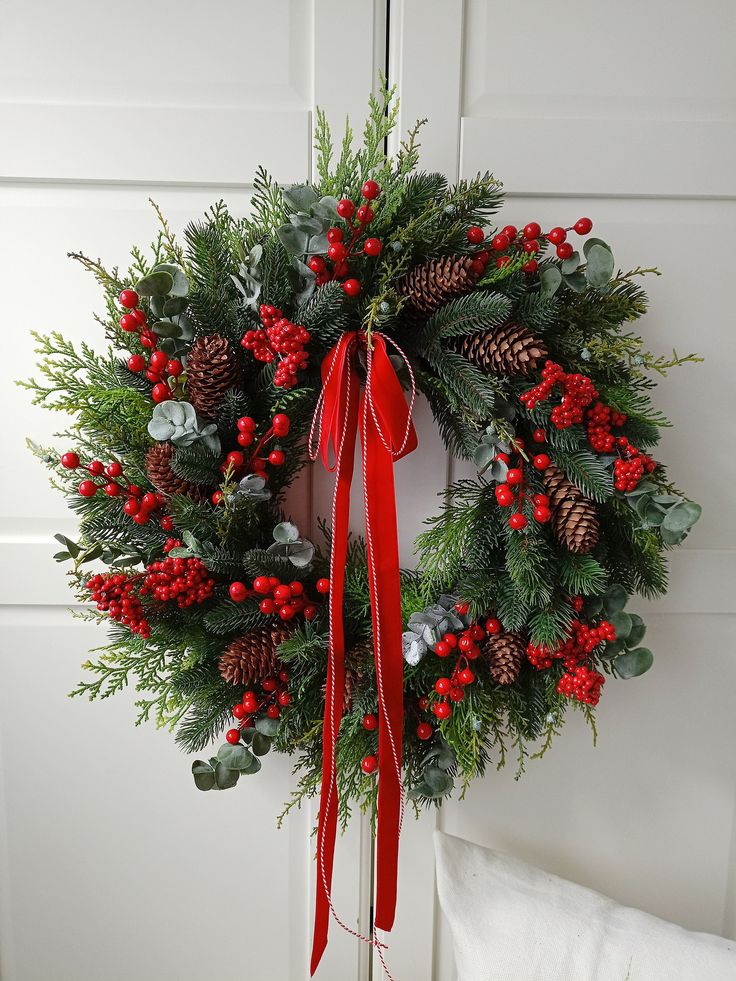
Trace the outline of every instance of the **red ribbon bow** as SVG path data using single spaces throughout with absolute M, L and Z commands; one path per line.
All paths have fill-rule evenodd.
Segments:
M 411 417 L 415 396 L 413 373 L 404 353 L 394 344 L 406 364 L 413 383 L 409 406 L 388 354 L 385 336 L 373 332 L 370 340 L 361 332 L 346 332 L 322 362 L 323 387 L 310 433 L 310 451 L 314 460 L 320 454 L 326 468 L 337 473 L 332 505 L 332 547 L 330 561 L 329 639 L 323 741 L 323 765 L 317 843 L 318 872 L 311 970 L 314 974 L 327 944 L 330 911 L 349 932 L 337 915 L 330 899 L 338 814 L 338 796 L 336 776 L 336 744 L 341 720 L 345 677 L 343 607 L 344 583 L 348 543 L 350 496 L 357 434 L 360 423 L 367 554 L 379 709 L 378 751 L 380 762 L 377 811 L 375 928 L 389 931 L 393 924 L 396 904 L 399 836 L 403 812 L 402 774 L 403 690 L 402 621 L 393 462 L 417 448 L 417 440 Z M 362 393 L 357 368 L 357 352 L 363 346 L 367 352 L 367 374 Z M 335 464 L 329 465 L 330 444 L 334 449 Z M 360 938 L 377 945 L 377 939 Z M 319 437 L 314 450 L 315 429 Z

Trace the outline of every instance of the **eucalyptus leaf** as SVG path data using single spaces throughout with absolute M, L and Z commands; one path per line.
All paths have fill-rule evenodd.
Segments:
M 182 298 L 187 297 L 189 290 L 189 283 L 187 278 L 182 269 L 178 265 L 167 263 L 161 263 L 156 266 L 151 274 L 157 274 L 161 272 L 168 273 L 172 278 L 172 285 L 168 293 L 172 296 Z
M 423 780 L 432 792 L 432 796 L 443 796 L 447 794 L 452 790 L 454 783 L 453 778 L 443 770 L 436 766 L 427 766 L 424 771 Z
M 615 262 L 612 252 L 602 244 L 594 244 L 586 251 L 587 261 L 585 275 L 590 285 L 597 288 L 602 288 L 608 284 L 613 274 Z M 589 241 L 586 245 L 590 245 Z
M 644 673 L 650 669 L 653 663 L 653 653 L 647 648 L 638 647 L 618 656 L 615 661 L 614 664 L 621 677 L 626 679 L 636 677 Z
M 306 184 L 295 184 L 282 192 L 284 200 L 294 211 L 300 212 L 307 212 L 320 198 L 311 185 Z
M 338 199 L 332 196 L 323 196 L 320 200 L 313 204 L 310 208 L 312 214 L 325 220 L 332 223 L 337 216 L 337 209 Z
M 270 737 L 276 736 L 279 726 L 279 719 L 272 719 L 267 716 L 256 719 L 255 726 L 256 731 Z
M 664 527 L 660 527 L 660 533 L 663 543 L 670 546 L 674 546 L 679 544 L 683 541 L 687 534 L 687 531 L 673 531 Z
M 217 755 L 218 760 L 231 769 L 238 770 L 245 768 L 249 763 L 251 753 L 245 746 L 240 743 L 234 745 L 229 743 L 225 743 L 218 748 Z
M 281 243 L 288 252 L 294 255 L 302 255 L 306 250 L 308 242 L 308 235 L 291 224 L 278 227 L 277 235 Z
M 209 763 L 199 760 L 195 760 L 192 765 L 192 772 L 196 788 L 202 791 L 212 790 L 215 785 L 215 772 L 213 768 Z
M 569 275 L 575 272 L 580 264 L 580 253 L 576 251 L 566 259 L 561 262 L 561 271 L 563 275 Z
M 667 516 L 663 508 L 662 508 L 651 500 L 645 508 L 644 507 L 643 517 L 647 524 L 653 527 L 659 527 L 663 522 Z
M 480 443 L 475 449 L 473 455 L 473 460 L 477 468 L 482 471 L 489 467 L 495 458 L 496 452 L 495 447 L 487 443 Z
M 229 789 L 233 787 L 237 784 L 240 775 L 238 771 L 229 768 L 222 762 L 218 762 L 214 772 L 216 786 L 221 790 Z
M 153 331 L 159 336 L 164 337 L 181 338 L 182 334 L 182 331 L 180 326 L 172 321 L 164 319 L 162 319 L 155 322 L 152 327 Z
M 272 743 L 271 738 L 263 733 L 256 731 L 254 734 L 251 747 L 253 753 L 257 756 L 264 756 L 270 751 Z
M 171 317 L 183 313 L 187 306 L 187 302 L 186 298 L 178 296 L 173 296 L 165 300 L 163 308 L 163 313 L 164 317 Z
M 322 255 L 326 253 L 329 246 L 329 242 L 326 233 L 321 233 L 311 237 L 305 250 L 307 255 Z
M 618 655 L 624 651 L 626 646 L 624 640 L 617 640 L 612 642 L 608 642 L 605 646 L 600 656 L 607 659 L 611 658 Z
M 539 275 L 541 286 L 540 295 L 546 298 L 550 298 L 557 292 L 562 282 L 562 275 L 559 268 L 555 265 L 544 268 Z
M 286 544 L 298 541 L 299 537 L 299 531 L 296 525 L 290 522 L 281 522 L 274 527 L 273 532 L 273 538 L 277 543 Z
M 310 236 L 318 235 L 323 232 L 323 223 L 320 219 L 301 213 L 290 215 L 290 223 L 299 230 Z
M 135 289 L 141 297 L 164 297 L 170 295 L 174 282 L 174 278 L 168 271 L 161 271 L 159 272 L 152 272 L 138 281 L 135 285 Z
M 618 612 L 624 609 L 629 597 L 624 587 L 618 584 L 614 584 L 609 587 L 604 596 L 603 603 L 606 614 L 609 617 Z
M 588 282 L 584 273 L 577 271 L 576 272 L 563 274 L 563 279 L 566 286 L 567 286 L 575 292 L 580 293 L 584 292 L 588 285 Z
M 508 466 L 503 460 L 494 460 L 491 466 L 489 477 L 494 481 L 501 483 L 505 482 L 508 472 Z
M 611 616 L 609 620 L 614 628 L 617 640 L 625 640 L 632 628 L 632 619 L 630 615 L 623 611 L 619 611 Z
M 664 528 L 672 532 L 682 532 L 687 530 L 699 519 L 702 512 L 702 507 L 694 502 L 684 501 L 668 511 L 662 523 Z
M 423 781 L 422 781 L 411 789 L 408 796 L 410 800 L 416 800 L 422 798 L 433 798 L 433 790 Z
M 630 614 L 632 625 L 631 629 L 626 639 L 626 646 L 630 648 L 638 647 L 646 633 L 646 626 L 641 617 L 636 614 Z
M 591 237 L 586 239 L 583 245 L 583 255 L 587 258 L 589 253 L 593 246 L 600 246 L 610 252 L 611 251 L 610 247 L 606 242 L 599 238 Z
M 157 296 L 159 295 L 150 297 L 150 311 L 153 316 L 157 318 L 161 318 L 165 316 L 164 311 L 166 300 L 165 296 Z
M 247 776 L 256 774 L 261 770 L 262 766 L 260 759 L 256 756 L 250 753 L 250 759 L 247 766 L 239 771 L 241 775 L 245 775 Z
M 72 557 L 68 551 L 61 551 L 56 553 L 52 556 L 55 561 L 60 562 L 67 561 Z
M 192 557 L 192 552 L 188 548 L 182 547 L 174 547 L 167 553 L 169 557 L 176 558 L 188 558 Z

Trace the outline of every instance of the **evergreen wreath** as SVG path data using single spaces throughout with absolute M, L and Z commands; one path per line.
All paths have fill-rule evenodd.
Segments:
M 80 519 L 79 540 L 57 536 L 79 600 L 96 604 L 75 615 L 111 624 L 109 641 L 85 667 L 93 675 L 73 692 L 104 699 L 132 684 L 140 694 L 138 718 L 173 730 L 183 751 L 199 754 L 225 729 L 225 742 L 211 758 L 195 760 L 191 769 L 199 790 L 226 789 L 259 770 L 270 748 L 295 756 L 298 784 L 286 809 L 319 791 L 326 675 L 329 527 L 321 525 L 323 544 L 311 543 L 287 517 L 284 494 L 307 462 L 306 437 L 321 387 L 320 364 L 346 330 L 360 330 L 367 348 L 378 333 L 400 344 L 449 452 L 476 463 L 479 476 L 453 483 L 416 543 L 418 568 L 401 574 L 404 627 L 404 783 L 415 806 L 435 804 L 513 754 L 520 773 L 531 752 L 541 757 L 572 706 L 592 721 L 605 680 L 638 676 L 653 664 L 641 617 L 625 608 L 631 594 L 656 597 L 667 589 L 666 553 L 686 537 L 701 509 L 670 483 L 663 465 L 651 455 L 668 420 L 650 403 L 654 375 L 697 357 L 651 355 L 631 326 L 648 308 L 641 280 L 655 268 L 616 272 L 612 251 L 581 217 L 571 228 L 491 224 L 502 203 L 502 186 L 489 172 L 450 186 L 443 175 L 418 171 L 418 123 L 393 159 L 383 150 L 398 116 L 392 91 L 371 100 L 362 146 L 355 152 L 349 127 L 336 158 L 328 122 L 317 113 L 317 181 L 283 189 L 261 169 L 255 177 L 251 217 L 238 219 L 220 201 L 177 242 L 164 216 L 150 254 L 135 249 L 125 273 L 73 253 L 105 290 L 106 312 L 97 318 L 110 345 L 104 354 L 59 335 L 37 336 L 41 378 L 24 383 L 36 402 L 75 417 L 62 437 L 75 447 L 63 453 L 31 444 Z M 345 577 L 346 668 L 337 762 L 341 821 L 347 821 L 352 802 L 372 810 L 376 795 L 377 689 L 364 541 L 350 542 Z M 408 371 L 396 355 L 397 374 L 408 391 Z M 105 563 L 104 573 L 85 570 L 92 562 Z

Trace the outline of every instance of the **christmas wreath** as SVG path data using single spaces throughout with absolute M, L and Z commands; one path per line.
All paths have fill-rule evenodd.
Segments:
M 110 636 L 75 693 L 104 698 L 134 683 L 141 715 L 173 730 L 183 750 L 199 754 L 225 729 L 225 744 L 191 766 L 199 790 L 226 789 L 259 770 L 269 749 L 294 755 L 298 784 L 287 808 L 321 789 L 325 825 L 347 820 L 352 802 L 379 812 L 379 829 L 394 827 L 401 787 L 416 806 L 434 804 L 514 753 L 521 771 L 531 750 L 543 754 L 572 706 L 591 720 L 606 680 L 638 676 L 653 664 L 642 619 L 626 605 L 632 593 L 653 597 L 667 589 L 666 553 L 687 535 L 701 509 L 671 484 L 653 451 L 668 420 L 651 405 L 652 376 L 695 356 L 654 357 L 630 327 L 647 309 L 641 278 L 654 268 L 617 272 L 612 251 L 583 216 L 570 227 L 495 225 L 503 188 L 488 172 L 451 186 L 441 174 L 418 171 L 418 125 L 391 159 L 382 149 L 397 117 L 388 92 L 371 101 L 362 147 L 353 152 L 349 130 L 336 157 L 325 115 L 316 116 L 317 180 L 285 190 L 261 170 L 255 178 L 251 217 L 238 218 L 219 202 L 178 241 L 164 218 L 150 254 L 135 249 L 126 273 L 74 253 L 105 290 L 106 311 L 98 320 L 110 345 L 103 353 L 55 334 L 38 337 L 42 378 L 27 382 L 36 402 L 72 415 L 66 453 L 33 445 L 79 518 L 78 540 L 58 536 L 79 599 L 93 604 L 76 615 L 110 623 Z M 453 483 L 416 542 L 417 569 L 398 572 L 391 461 L 415 447 L 410 411 L 415 396 L 426 399 L 449 452 L 475 462 L 478 477 Z M 312 453 L 333 460 L 338 472 L 332 519 L 313 543 L 289 518 L 285 493 Z M 346 497 L 357 434 L 362 446 L 368 541 L 347 537 Z M 330 855 L 320 882 L 329 894 Z

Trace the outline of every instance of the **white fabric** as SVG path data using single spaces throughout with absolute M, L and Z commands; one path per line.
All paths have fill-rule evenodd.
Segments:
M 459 981 L 736 981 L 736 942 L 707 934 L 692 932 L 635 909 L 624 907 L 591 890 L 556 877 L 509 856 L 436 831 L 437 880 L 440 903 L 451 928 Z

